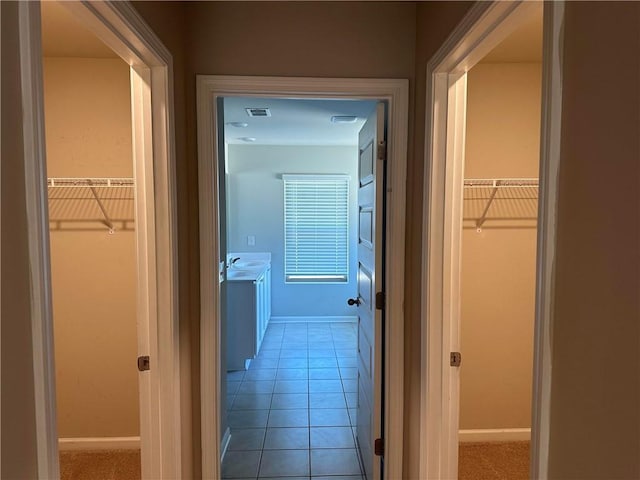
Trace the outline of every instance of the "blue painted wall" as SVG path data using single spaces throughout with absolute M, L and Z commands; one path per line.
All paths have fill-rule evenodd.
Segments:
M 272 252 L 272 316 L 356 316 L 355 308 L 346 305 L 346 299 L 356 296 L 357 248 L 357 146 L 286 146 L 228 145 L 227 182 L 228 239 L 229 251 L 244 252 Z M 284 280 L 284 202 L 282 174 L 346 174 L 351 176 L 349 222 L 350 226 L 349 263 L 350 267 L 349 282 L 345 284 L 286 284 Z M 255 246 L 249 246 L 246 239 L 250 235 L 255 236 Z

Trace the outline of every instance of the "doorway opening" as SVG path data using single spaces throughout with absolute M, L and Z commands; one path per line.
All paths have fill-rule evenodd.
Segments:
M 388 270 L 389 258 L 367 271 L 378 272 L 378 284 L 367 283 L 362 234 L 368 229 L 370 258 L 375 259 L 373 233 L 386 236 L 387 245 L 401 245 L 402 232 L 389 230 L 389 224 L 403 222 L 403 211 L 394 211 L 404 200 L 390 188 L 384 195 L 388 209 L 346 206 L 358 236 L 348 235 L 341 241 L 336 220 L 344 189 L 354 192 L 365 187 L 369 192 L 354 195 L 366 200 L 372 192 L 379 192 L 375 205 L 383 205 L 381 188 L 375 190 L 376 173 L 386 168 L 375 152 L 386 152 L 398 162 L 392 169 L 393 182 L 404 182 L 406 139 L 397 136 L 406 126 L 406 81 L 229 77 L 202 76 L 198 78 L 201 240 L 202 358 L 203 477 L 224 477 L 286 475 L 351 475 L 360 478 L 356 443 L 370 445 L 368 478 L 376 478 L 401 468 L 401 429 L 388 433 L 389 417 L 402 419 L 398 396 L 389 400 L 382 423 L 381 399 L 389 384 L 381 384 L 394 371 L 393 383 L 401 382 L 401 313 L 401 290 L 387 289 L 386 318 L 394 318 L 394 323 L 385 322 L 387 364 L 383 373 L 380 360 L 382 336 L 382 320 L 369 348 L 364 349 L 363 329 L 353 324 L 353 317 L 363 318 L 367 310 L 380 317 L 383 311 L 375 308 L 375 293 L 385 285 L 381 278 L 395 278 L 400 269 Z M 365 145 L 352 145 L 348 160 L 337 148 L 298 146 L 257 145 L 261 133 L 249 134 L 251 124 L 266 125 L 281 103 L 322 110 L 329 128 L 360 127 L 364 116 L 372 127 Z M 333 258 L 331 267 L 315 258 L 315 264 L 305 264 L 305 243 L 291 232 L 301 231 L 320 215 L 302 216 L 310 198 L 316 198 L 314 208 L 331 204 L 333 220 L 323 227 L 313 226 L 315 236 L 329 225 L 333 230 Z M 251 320 L 249 352 L 234 358 L 248 337 L 239 333 L 235 322 L 241 317 L 238 298 L 245 276 L 257 276 L 249 291 L 258 299 L 261 290 L 272 292 L 271 316 L 262 336 L 265 321 Z M 369 412 L 379 425 L 358 427 L 358 372 L 363 373 L 355 346 L 368 353 L 367 366 L 376 367 L 369 399 L 376 403 Z M 384 462 L 373 454 L 374 435 L 384 432 L 390 446 Z M 384 102 L 387 106 L 389 124 L 387 145 L 375 133 L 384 131 Z M 341 250 L 349 251 L 349 243 L 355 244 L 357 255 L 346 255 L 346 272 L 340 262 Z M 238 103 L 239 118 L 227 118 L 226 104 Z M 362 106 L 370 112 L 331 111 L 344 105 Z M 252 452 L 241 452 L 237 446 L 246 441 L 255 443 Z M 381 214 L 377 232 L 371 215 Z M 267 200 L 272 187 L 277 206 Z M 262 407 L 247 415 L 246 405 Z M 267 165 L 284 161 L 276 172 Z M 283 470 L 289 463 L 300 470 Z M 315 303 L 314 310 L 306 310 L 307 303 Z M 304 169 L 305 156 L 312 170 Z M 224 142 L 225 134 L 237 140 Z M 387 252 L 403 253 L 387 246 Z M 328 455 L 340 460 L 327 462 Z M 260 287 L 261 279 L 270 286 Z M 334 191 L 329 202 L 328 189 Z M 294 128 L 302 126 L 294 120 Z
M 495 475 L 505 478 L 527 478 L 529 474 L 535 304 L 536 259 L 541 108 L 542 12 L 542 7 L 467 72 L 463 200 L 463 211 L 460 237 L 459 348 L 461 352 L 458 437 L 459 443 L 458 478 L 462 480 L 477 478 L 485 470 L 488 476 Z
M 226 280 L 222 307 L 226 337 L 226 429 L 230 436 L 222 467 L 222 479 L 237 476 L 257 477 L 342 475 L 360 479 L 362 474 L 357 447 L 358 429 L 358 305 L 348 305 L 347 298 L 358 298 L 358 247 L 359 133 L 376 108 L 376 102 L 364 100 L 331 100 L 243 97 L 225 97 L 223 103 L 225 157 L 223 162 L 226 220 L 221 226 L 221 245 L 226 244 Z M 370 436 L 360 425 L 360 438 Z
M 560 101 L 560 65 L 557 54 L 561 40 L 562 4 L 503 4 L 495 2 L 476 6 L 428 65 L 430 133 L 425 201 L 424 248 L 423 278 L 425 283 L 423 326 L 425 332 L 422 370 L 424 375 L 421 432 L 427 446 L 421 456 L 421 476 L 432 478 L 472 478 L 466 475 L 479 469 L 472 458 L 481 458 L 483 447 L 488 456 L 481 461 L 504 478 L 544 476 L 547 461 L 550 370 L 549 305 L 549 280 L 552 269 L 555 228 L 552 221 L 555 207 Z M 511 460 L 489 465 L 503 451 Z M 493 443 L 476 447 L 465 442 L 475 442 Z M 497 445 L 500 440 L 526 442 Z
M 140 402 L 138 381 L 137 278 L 134 163 L 132 143 L 130 67 L 96 37 L 84 29 L 63 6 L 55 2 L 42 3 L 44 104 L 48 187 L 49 230 L 56 378 L 57 420 L 62 478 L 108 475 L 110 471 L 128 471 L 137 476 L 141 474 L 140 443 Z
M 175 186 L 172 103 L 171 56 L 131 5 L 117 2 L 67 3 L 45 5 L 42 14 L 39 1 L 18 4 L 25 149 L 29 152 L 25 166 L 27 212 L 29 219 L 29 259 L 32 276 L 31 288 L 38 469 L 39 477 L 56 478 L 60 475 L 56 402 L 56 375 L 53 353 L 54 330 L 53 309 L 66 312 L 58 318 L 69 320 L 72 315 L 52 303 L 50 234 L 56 250 L 63 242 L 67 251 L 74 250 L 65 237 L 81 233 L 110 236 L 114 243 L 124 242 L 134 232 L 137 247 L 124 246 L 136 277 L 133 281 L 137 293 L 132 301 L 128 291 L 124 293 L 128 318 L 134 310 L 138 338 L 127 338 L 127 351 L 128 379 L 138 377 L 137 385 L 127 387 L 127 395 L 115 396 L 114 404 L 124 398 L 130 408 L 132 399 L 139 405 L 139 440 L 133 434 L 131 414 L 127 415 L 126 437 L 117 437 L 107 429 L 99 432 L 97 437 L 79 437 L 79 431 L 91 420 L 85 419 L 72 428 L 59 421 L 71 439 L 61 444 L 76 448 L 140 448 L 140 475 L 155 478 L 178 478 L 181 471 L 181 447 L 179 390 L 180 376 L 177 334 L 177 269 L 175 213 Z M 130 125 L 129 142 L 125 142 L 126 133 L 101 132 L 103 144 L 110 145 L 109 139 L 119 139 L 124 144 L 109 157 L 92 162 L 100 152 L 88 148 L 68 133 L 50 137 L 58 150 L 52 149 L 51 174 L 65 177 L 47 177 L 44 110 L 45 104 L 43 85 L 50 91 L 51 80 L 57 76 L 59 89 L 65 89 L 64 70 L 59 61 L 47 61 L 43 79 L 42 16 L 51 21 L 49 8 L 56 9 L 52 15 L 64 24 L 77 23 L 86 41 L 75 45 L 80 49 L 103 42 L 102 51 L 113 62 L 126 61 L 125 69 L 118 68 L 117 83 L 128 86 L 127 95 L 117 94 L 119 107 L 129 102 L 129 116 L 123 123 Z M 73 29 L 63 27 L 43 34 L 50 37 L 43 48 L 73 48 Z M 59 97 L 60 105 L 46 105 L 62 123 L 46 124 L 47 134 L 63 123 L 65 98 Z M 93 90 L 100 82 L 87 79 L 86 70 L 77 69 L 77 81 L 83 76 L 83 94 L 100 96 Z M 95 284 L 86 282 L 75 293 L 77 297 L 95 295 Z M 70 275 L 59 275 L 68 259 L 57 257 L 53 280 Z M 66 91 L 70 105 L 82 110 L 72 93 Z M 86 359 L 76 349 L 71 355 L 77 364 Z M 58 381 L 66 382 L 65 360 L 59 373 Z M 75 240 L 88 256 L 89 243 Z M 85 338 L 74 344 L 82 350 L 87 347 Z M 103 273 L 114 270 L 112 261 L 102 259 L 108 264 Z M 133 167 L 127 166 L 122 157 L 133 159 Z M 52 198 L 50 218 L 47 205 L 50 192 Z M 107 357 L 113 354 L 112 349 L 103 347 Z M 56 324 L 56 337 L 63 338 L 61 331 Z M 93 314 L 86 307 L 81 317 Z M 109 171 L 109 167 L 122 168 L 117 173 Z M 101 272 L 96 267 L 93 278 L 98 278 Z M 103 171 L 91 173 L 99 164 Z M 70 390 L 62 386 L 61 396 Z M 134 215 L 136 228 L 131 232 Z

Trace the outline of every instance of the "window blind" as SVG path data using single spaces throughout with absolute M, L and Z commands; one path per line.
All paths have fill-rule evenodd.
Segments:
M 348 282 L 348 262 L 349 227 L 348 218 L 349 188 L 349 175 L 283 175 L 284 185 L 285 251 L 285 281 L 290 282 Z

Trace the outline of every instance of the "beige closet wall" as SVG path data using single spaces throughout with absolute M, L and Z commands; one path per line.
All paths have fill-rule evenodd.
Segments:
M 531 405 L 535 295 L 536 228 L 517 228 L 513 223 L 504 225 L 505 229 L 492 229 L 490 220 L 479 234 L 475 228 L 463 228 L 462 252 L 461 355 L 460 429 L 484 429 L 530 427 Z M 541 65 L 525 63 L 499 64 L 478 64 L 468 74 L 467 124 L 465 178 L 538 177 L 541 91 Z
M 139 431 L 137 371 L 136 366 L 137 345 L 136 322 L 136 266 L 135 235 L 134 231 L 117 231 L 111 236 L 105 227 L 92 231 L 50 231 L 51 247 L 58 419 L 59 437 L 137 436 Z M 129 68 L 121 59 L 65 58 L 44 58 L 45 117 L 47 149 L 48 177 L 133 177 Z M 74 207 L 80 209 L 83 204 L 74 201 Z

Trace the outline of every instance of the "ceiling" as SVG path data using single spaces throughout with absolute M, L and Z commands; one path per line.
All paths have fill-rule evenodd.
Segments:
M 44 57 L 74 57 L 97 58 L 118 58 L 116 54 L 93 34 L 83 27 L 75 18 L 60 2 L 52 1 L 42 1 L 41 6 L 42 37 L 43 53 Z
M 541 5 L 534 15 L 519 28 L 515 31 L 489 53 L 480 63 L 538 63 L 542 61 L 543 10 Z
M 293 145 L 357 145 L 359 131 L 369 114 L 374 110 L 376 102 L 368 100 L 287 99 L 273 98 L 227 97 L 224 102 L 225 141 L 230 144 Z M 250 117 L 244 108 L 269 108 L 271 117 Z M 357 120 L 352 123 L 334 123 L 330 120 L 332 116 L 356 116 Z M 232 126 L 234 122 L 248 125 L 245 127 Z M 253 141 L 245 141 L 246 137 L 256 139 Z

